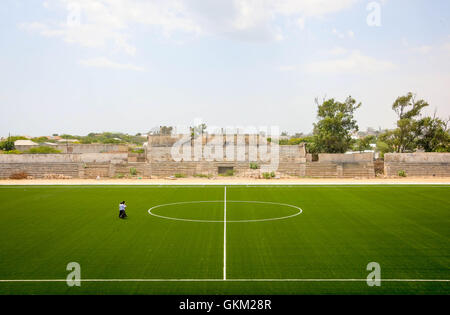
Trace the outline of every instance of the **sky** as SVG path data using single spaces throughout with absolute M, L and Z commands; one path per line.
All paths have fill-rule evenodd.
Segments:
M 356 114 L 360 128 L 394 128 L 396 119 L 391 107 L 397 97 L 412 92 L 429 103 L 426 114 L 450 117 L 450 1 L 442 0 L 121 0 L 1 0 L 0 6 L 0 137 L 10 134 L 36 136 L 66 133 L 84 135 L 90 132 L 114 131 L 133 134 L 146 132 L 160 125 L 185 126 L 201 120 L 212 126 L 228 127 L 277 126 L 283 131 L 309 133 L 317 119 L 315 99 L 333 98 L 342 101 L 350 95 L 363 104 Z

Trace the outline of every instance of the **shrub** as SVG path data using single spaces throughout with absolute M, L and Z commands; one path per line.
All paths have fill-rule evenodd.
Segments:
M 130 175 L 134 176 L 137 175 L 137 171 L 136 168 L 130 168 Z
M 22 154 L 23 152 L 13 149 L 15 150 L 7 151 L 2 152 L 5 154 Z
M 210 175 L 204 174 L 194 174 L 194 177 L 203 178 L 210 178 Z
M 125 175 L 123 174 L 116 174 L 115 177 L 119 179 L 121 179 L 125 177 Z
M 275 178 L 276 176 L 275 172 L 271 171 L 273 172 L 266 172 L 262 173 L 262 175 L 264 179 L 268 179 Z
M 225 176 L 234 176 L 234 172 L 235 174 L 234 170 L 227 170 L 225 174 Z
M 398 170 L 398 176 L 403 177 L 407 177 L 407 175 L 405 171 L 404 170 L 400 170 L 399 172 Z
M 27 173 L 22 171 L 23 172 L 19 172 L 17 173 L 11 174 L 9 178 L 12 179 L 18 179 L 18 180 L 22 179 L 26 179 L 28 178 L 28 174 Z
M 221 174 L 218 174 L 219 176 L 230 177 L 235 175 L 235 171 L 230 169 L 231 170 L 226 170 L 226 172 Z
M 259 165 L 257 163 L 251 162 L 250 165 L 250 169 L 255 169 L 253 170 L 259 169 Z
M 30 154 L 57 154 L 62 152 L 51 147 L 43 146 L 41 147 L 32 148 L 25 152 L 25 153 Z
M 6 151 L 10 151 L 15 150 L 14 141 L 10 140 L 5 140 L 7 141 L 0 142 L 0 149 Z
M 176 179 L 177 178 L 185 178 L 186 176 L 187 175 L 183 174 L 178 173 L 174 175 Z

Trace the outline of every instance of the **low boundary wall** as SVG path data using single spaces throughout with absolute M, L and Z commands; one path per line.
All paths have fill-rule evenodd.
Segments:
M 115 177 L 115 172 L 109 169 L 114 169 L 115 165 L 127 164 L 127 153 L 87 153 L 83 154 L 24 154 L 14 155 L 0 154 L 0 178 L 10 178 L 13 174 L 24 173 L 34 178 L 44 178 L 50 175 L 60 175 L 72 178 L 95 178 L 97 175 L 103 177 Z M 86 169 L 89 169 L 90 164 L 92 172 L 86 172 Z M 108 169 L 106 172 L 103 170 Z
M 319 158 L 317 162 L 307 161 L 306 166 L 305 174 L 307 177 L 320 178 L 375 178 L 374 163 L 374 157 L 373 153 L 359 153 L 357 154 L 319 154 Z
M 384 172 L 387 177 L 397 177 L 400 171 L 404 171 L 407 176 L 428 177 L 450 177 L 450 153 L 388 153 L 384 155 Z

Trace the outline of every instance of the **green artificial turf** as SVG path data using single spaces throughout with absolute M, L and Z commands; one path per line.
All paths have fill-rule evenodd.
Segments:
M 150 216 L 148 209 L 154 206 L 179 202 L 210 201 L 215 202 L 185 203 L 156 208 L 152 212 L 158 215 L 189 220 L 223 221 L 225 186 L 0 186 L 0 280 L 38 279 L 65 279 L 68 273 L 65 268 L 70 261 L 81 264 L 81 279 L 218 279 L 216 281 L 130 282 L 82 282 L 81 287 L 68 287 L 65 282 L 0 282 L 0 294 L 450 294 L 450 282 L 382 282 L 381 287 L 370 287 L 364 282 L 314 282 L 280 281 L 285 279 L 365 279 L 369 272 L 365 268 L 370 261 L 381 264 L 381 279 L 450 279 L 450 186 L 265 186 L 261 187 L 227 186 L 226 217 L 228 221 L 262 220 L 294 215 L 298 212 L 295 208 L 274 204 L 234 202 L 249 201 L 281 203 L 301 207 L 302 214 L 282 220 L 251 222 L 227 222 L 226 227 L 226 273 L 227 281 L 223 281 L 224 253 L 224 223 L 181 221 Z M 118 219 L 118 203 L 127 200 L 129 219 Z M 237 279 L 275 279 L 279 281 L 232 281 Z

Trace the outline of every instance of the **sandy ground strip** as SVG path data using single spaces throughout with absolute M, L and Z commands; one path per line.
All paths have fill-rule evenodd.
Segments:
M 272 179 L 268 180 L 264 179 L 236 178 L 217 178 L 213 179 L 197 178 L 165 179 L 71 179 L 43 179 L 21 180 L 14 180 L 8 179 L 0 180 L 0 186 L 3 185 L 450 185 L 450 178 L 414 178 L 385 178 L 363 179 L 339 179 L 335 178 L 329 179 L 302 178 L 286 179 Z

